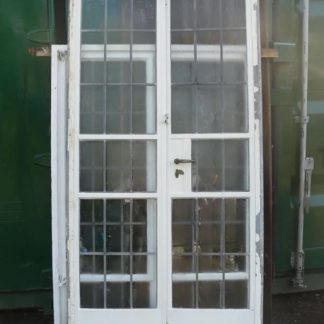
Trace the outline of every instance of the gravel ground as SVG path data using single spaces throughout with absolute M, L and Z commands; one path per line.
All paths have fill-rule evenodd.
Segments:
M 324 291 L 319 291 L 317 292 L 313 292 L 274 296 L 273 301 L 273 317 L 272 324 L 324 324 Z
M 272 324 L 324 324 L 324 291 L 320 291 L 318 292 L 314 292 L 295 294 L 274 296 L 273 301 L 273 317 Z M 36 310 L 21 310 L 17 311 L 4 311 L 0 312 L 0 324 L 53 324 L 53 320 L 51 316 L 45 315 L 41 312 Z

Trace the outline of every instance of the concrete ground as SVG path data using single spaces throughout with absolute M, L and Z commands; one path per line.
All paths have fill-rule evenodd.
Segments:
M 287 295 L 279 295 L 273 297 L 273 317 L 272 324 L 324 324 L 324 291 L 319 291 L 317 292 L 299 293 Z
M 274 296 L 273 301 L 273 317 L 272 324 L 324 324 L 324 291 L 320 291 L 318 292 L 314 292 L 285 295 Z M 53 324 L 53 320 L 51 316 L 45 315 L 41 312 L 37 310 L 21 310 L 17 311 L 4 311 L 0 312 L 0 324 Z

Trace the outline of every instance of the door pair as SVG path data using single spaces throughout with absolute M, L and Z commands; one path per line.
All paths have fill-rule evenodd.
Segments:
M 68 179 L 68 250 L 69 322 L 81 324 L 96 323 L 193 323 L 260 323 L 261 284 L 260 263 L 257 239 L 260 234 L 260 161 L 259 122 L 255 114 L 257 85 L 254 79 L 254 70 L 257 65 L 256 14 L 255 0 L 177 0 L 167 1 L 141 0 L 84 0 L 71 2 L 69 62 L 69 114 L 68 151 L 69 171 L 65 175 Z

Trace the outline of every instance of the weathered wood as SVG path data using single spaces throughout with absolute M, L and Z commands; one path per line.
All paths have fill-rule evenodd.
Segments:
M 261 51 L 261 57 L 264 58 L 278 58 L 279 56 L 278 50 L 273 48 L 262 48 Z

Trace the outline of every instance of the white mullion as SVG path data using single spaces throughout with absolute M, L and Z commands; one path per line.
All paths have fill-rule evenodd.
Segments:
M 81 274 L 80 277 L 80 282 L 85 283 L 100 283 L 104 282 L 105 276 L 106 275 L 100 274 Z M 106 277 L 106 281 L 109 282 L 130 282 L 131 276 L 132 275 L 126 274 L 107 274 Z M 149 282 L 155 279 L 154 278 L 148 274 L 133 274 L 132 277 L 132 281 L 135 282 Z
M 187 60 L 194 60 L 194 45 L 172 45 L 172 51 L 171 56 L 172 60 L 176 60 L 180 61 Z M 221 47 L 220 45 L 196 45 L 199 50 L 199 58 L 208 61 L 220 61 Z M 244 61 L 245 57 L 245 47 L 241 45 L 223 45 L 223 48 L 225 48 L 227 53 L 231 53 L 232 54 L 226 58 L 234 62 Z
M 78 194 L 78 198 L 81 199 L 91 200 L 94 199 L 157 199 L 158 197 L 158 193 L 152 193 L 140 192 L 136 193 L 132 192 L 126 193 L 128 192 L 122 193 L 124 192 L 117 193 L 113 192 L 81 192 L 79 193 Z
M 82 141 L 94 141 L 99 140 L 97 141 L 112 140 L 110 141 L 117 140 L 130 140 L 134 141 L 139 140 L 148 140 L 146 141 L 153 140 L 157 141 L 157 135 L 144 135 L 122 134 L 118 135 L 114 134 L 83 134 L 79 135 L 79 140 Z
M 185 138 L 192 139 L 199 139 L 203 140 L 204 139 L 223 140 L 242 139 L 250 139 L 252 135 L 250 132 L 248 133 L 229 133 L 201 134 L 172 134 L 171 137 L 173 139 L 187 139 Z
M 232 192 L 226 191 L 228 192 L 222 192 L 175 192 L 172 194 L 172 198 L 175 199 L 181 199 L 208 198 L 227 199 L 231 198 L 240 199 L 248 199 L 252 198 L 252 193 L 250 192 Z
M 196 273 L 172 273 L 172 278 L 174 282 L 192 282 L 196 281 Z M 219 281 L 223 280 L 223 274 L 221 273 L 213 272 L 209 272 L 207 273 L 198 273 L 198 280 L 201 281 Z M 247 280 L 248 278 L 248 273 L 246 272 L 227 272 L 229 273 L 225 273 L 225 279 L 228 280 L 234 281 L 235 280 Z

